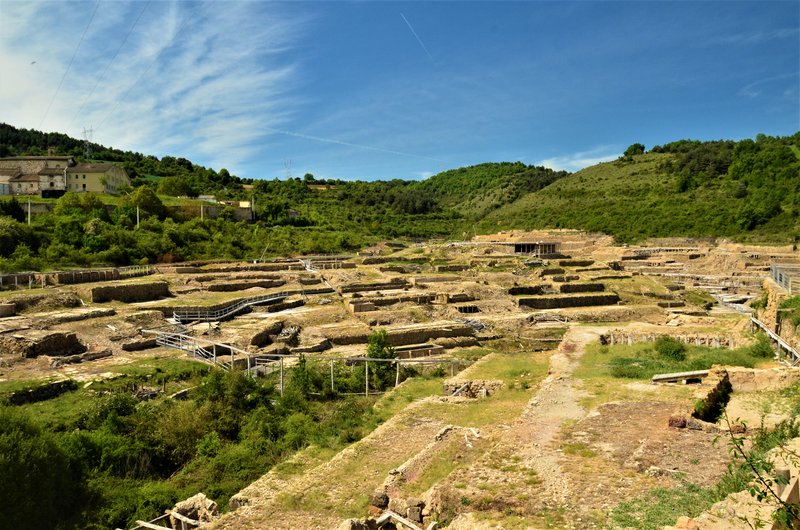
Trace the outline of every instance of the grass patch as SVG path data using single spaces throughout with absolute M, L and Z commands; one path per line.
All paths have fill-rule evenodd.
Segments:
M 688 290 L 684 292 L 684 300 L 689 304 L 708 310 L 718 302 L 706 291 L 702 290 Z
M 625 345 L 603 346 L 596 344 L 588 345 L 581 367 L 576 373 L 581 378 L 593 373 L 620 378 L 646 380 L 659 373 L 679 372 L 709 369 L 713 364 L 719 364 L 752 368 L 765 360 L 761 354 L 755 355 L 752 348 L 740 348 L 735 350 L 694 346 L 686 346 L 683 359 L 679 356 L 667 355 L 656 350 L 652 343 L 639 343 L 629 346 Z
M 649 491 L 646 495 L 621 503 L 611 511 L 612 528 L 634 528 L 642 530 L 659 530 L 665 526 L 675 524 L 676 519 L 683 514 L 693 517 L 698 515 L 710 505 L 708 501 L 712 491 L 692 484 L 686 484 L 674 489 L 659 488 Z
M 580 457 L 589 458 L 593 457 L 598 454 L 584 443 L 580 442 L 574 442 L 562 445 L 562 450 L 564 454 L 582 456 Z
M 450 438 L 445 447 L 440 448 L 429 462 L 427 462 L 422 472 L 407 483 L 403 492 L 416 496 L 420 496 L 432 486 L 444 479 L 456 469 L 467 467 L 485 452 L 489 444 L 488 440 L 483 438 L 472 440 L 473 446 L 470 450 L 463 447 L 463 436 L 457 435 Z

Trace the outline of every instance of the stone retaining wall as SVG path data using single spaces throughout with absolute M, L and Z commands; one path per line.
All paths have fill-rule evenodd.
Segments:
M 524 306 L 536 309 L 546 309 L 610 305 L 616 305 L 620 300 L 619 296 L 615 294 L 604 294 L 602 295 L 586 295 L 528 298 L 520 298 L 518 301 L 519 306 Z
M 285 281 L 281 279 L 253 279 L 251 280 L 240 280 L 225 282 L 215 282 L 208 285 L 207 290 L 211 292 L 229 292 L 249 289 L 254 287 L 267 288 L 273 288 L 285 285 Z
M 265 306 L 267 312 L 271 313 L 278 312 L 286 310 L 303 306 L 305 303 L 305 301 L 301 299 L 297 299 L 299 300 L 279 302 Z
M 77 390 L 78 386 L 76 382 L 72 380 L 63 380 L 43 384 L 37 387 L 12 393 L 6 399 L 7 403 L 11 405 L 19 405 L 38 402 L 56 397 L 69 391 Z
M 509 288 L 507 292 L 510 295 L 539 295 L 550 294 L 554 292 L 550 285 L 533 285 L 531 286 L 517 286 Z
M 474 336 L 474 331 L 470 326 L 459 324 L 413 329 L 403 329 L 387 330 L 388 342 L 393 346 L 424 343 L 435 339 Z
M 466 387 L 457 395 L 470 398 L 487 397 L 493 394 L 503 387 L 503 382 L 498 380 L 448 380 L 443 383 L 443 390 L 444 394 L 449 396 L 466 385 Z
M 573 260 L 560 260 L 557 264 L 561 267 L 587 267 L 592 265 L 595 263 L 594 260 L 583 260 L 575 259 Z
M 428 283 L 453 282 L 458 282 L 463 280 L 459 276 L 446 275 L 442 275 L 440 276 L 422 276 L 416 277 L 412 279 L 412 284 L 416 286 Z
M 604 284 L 600 283 L 585 283 L 581 284 L 565 284 L 559 286 L 559 291 L 562 293 L 596 292 L 603 292 L 605 288 Z
M 395 278 L 388 282 L 362 283 L 358 283 L 343 285 L 339 287 L 340 294 L 370 291 L 376 291 L 388 289 L 402 289 L 410 286 L 406 280 L 398 278 Z
M 694 333 L 684 333 L 680 334 L 670 334 L 669 336 L 674 339 L 686 344 L 700 346 L 704 346 L 716 348 L 729 348 L 734 349 L 748 345 L 752 341 L 746 340 L 742 340 L 735 336 L 731 335 L 721 335 Z M 649 333 L 630 333 L 619 330 L 612 330 L 601 338 L 609 345 L 622 344 L 631 345 L 635 343 L 646 342 L 654 342 L 663 334 Z
M 101 303 L 114 300 L 128 303 L 148 301 L 170 296 L 169 286 L 167 282 L 163 281 L 158 282 L 121 284 L 122 285 L 100 286 L 91 289 L 92 302 L 97 303 Z
M 439 265 L 435 267 L 435 272 L 456 272 L 465 271 L 469 269 L 469 265 L 462 265 L 452 264 L 450 265 Z

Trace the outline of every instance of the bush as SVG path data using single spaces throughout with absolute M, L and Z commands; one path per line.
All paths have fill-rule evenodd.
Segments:
M 660 336 L 655 342 L 655 350 L 664 358 L 677 361 L 682 361 L 686 359 L 686 346 L 681 342 L 669 336 Z
M 727 404 L 730 399 L 730 395 L 733 389 L 727 375 L 720 382 L 707 396 L 704 400 L 698 400 L 695 404 L 695 409 L 692 416 L 706 422 L 715 423 L 721 416 Z
M 764 332 L 760 332 L 756 335 L 757 343 L 751 346 L 747 350 L 751 356 L 759 358 L 772 358 L 775 354 L 769 339 Z
M 0 496 L 4 505 L 3 524 L 4 528 L 24 529 L 57 528 L 69 526 L 69 522 L 78 516 L 85 501 L 86 488 L 81 464 L 65 452 L 52 434 L 42 431 L 22 412 L 0 406 Z

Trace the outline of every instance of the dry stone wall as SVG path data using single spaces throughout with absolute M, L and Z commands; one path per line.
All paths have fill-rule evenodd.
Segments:
M 610 305 L 617 304 L 620 300 L 619 296 L 615 294 L 605 294 L 601 295 L 569 296 L 530 298 L 520 298 L 517 304 L 537 309 L 546 309 Z
M 119 301 L 128 303 L 148 301 L 170 296 L 169 286 L 167 282 L 163 281 L 155 282 L 125 284 L 95 287 L 91 289 L 92 302 L 96 303 L 100 303 L 112 301 Z

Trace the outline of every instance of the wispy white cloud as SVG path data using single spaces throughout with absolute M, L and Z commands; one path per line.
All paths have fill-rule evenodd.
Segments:
M 547 167 L 556 170 L 564 170 L 573 172 L 598 163 L 611 161 L 619 157 L 621 153 L 610 146 L 600 146 L 590 150 L 544 159 L 534 164 Z
M 800 80 L 800 73 L 795 72 L 759 79 L 744 86 L 738 91 L 739 95 L 751 98 L 755 98 L 761 95 L 766 86 L 785 80 L 792 79 L 795 87 Z
M 178 2 L 151 2 L 129 36 L 131 25 L 143 10 L 140 2 L 102 2 L 81 46 L 76 46 L 95 3 L 47 2 L 36 3 L 4 2 L 0 26 L 0 63 L 5 71 L 0 87 L 0 119 L 18 126 L 64 132 L 79 138 L 84 127 L 93 127 L 95 142 L 158 155 L 175 154 L 215 167 L 227 166 L 232 172 L 260 149 L 259 144 L 272 128 L 283 126 L 298 106 L 293 91 L 301 82 L 297 64 L 286 60 L 286 52 L 304 37 L 310 19 L 285 10 L 289 8 L 265 2 L 238 2 L 189 4 Z M 74 62 L 44 121 L 45 111 L 71 56 L 78 49 Z M 107 63 L 116 50 L 115 60 Z
M 792 28 L 780 28 L 764 31 L 757 31 L 727 35 L 717 39 L 716 42 L 722 44 L 753 44 L 773 40 L 795 37 L 800 33 L 800 29 L 794 27 Z

